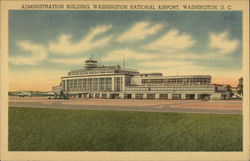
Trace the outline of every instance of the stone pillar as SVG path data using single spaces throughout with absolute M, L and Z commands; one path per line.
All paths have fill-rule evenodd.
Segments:
M 64 89 L 67 93 L 67 83 L 68 83 L 67 79 L 63 80 L 65 81 L 65 89 Z
M 198 98 L 198 94 L 195 94 L 195 98 L 193 99 L 197 100 Z
M 181 94 L 181 99 L 186 99 L 186 94 Z
M 124 91 L 125 91 L 125 76 L 123 76 L 121 77 L 122 81 L 121 90 Z
M 156 93 L 155 95 L 155 99 L 159 99 L 159 93 Z
M 104 89 L 102 90 L 106 91 L 107 89 L 107 81 L 106 80 L 107 78 L 105 76 L 104 80 L 103 84 L 104 82 Z
M 143 93 L 143 99 L 147 99 L 147 93 Z
M 172 99 L 172 94 L 168 94 L 168 99 Z
M 107 98 L 109 99 L 110 98 L 110 94 L 108 92 L 107 94 Z
M 97 87 L 98 85 L 97 90 L 98 91 L 100 91 L 100 78 L 98 78 L 97 81 Z
M 112 82 L 111 80 L 112 86 L 112 91 L 116 90 L 115 89 L 115 84 L 114 77 L 112 77 Z
M 124 99 L 124 93 L 120 93 L 119 96 L 121 99 Z
M 132 99 L 135 99 L 135 93 L 132 93 Z

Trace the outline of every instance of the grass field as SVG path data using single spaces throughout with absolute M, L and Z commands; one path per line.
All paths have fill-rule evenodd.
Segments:
M 143 112 L 104 111 L 71 110 L 55 109 L 43 109 L 21 108 L 9 107 L 9 150 L 12 151 L 242 151 L 242 115 L 203 114 L 171 113 Z

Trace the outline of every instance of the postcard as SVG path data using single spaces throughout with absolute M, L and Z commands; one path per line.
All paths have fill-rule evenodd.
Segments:
M 134 1 L 31 1 L 3 0 L 1 4 L 1 90 L 0 94 L 1 110 L 1 160 L 142 160 L 249 160 L 249 22 L 249 2 L 245 0 L 239 1 Z

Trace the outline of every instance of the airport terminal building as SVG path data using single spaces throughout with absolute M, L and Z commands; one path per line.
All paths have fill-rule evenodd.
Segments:
M 67 76 L 61 78 L 61 85 L 59 86 L 53 87 L 53 91 L 62 89 L 66 93 L 71 97 L 84 98 L 107 98 L 136 99 L 183 99 L 187 100 L 204 99 L 224 99 L 226 96 L 225 88 L 218 85 L 211 84 L 211 75 L 199 75 L 167 76 L 163 76 L 162 73 L 141 73 L 136 70 L 132 69 L 123 68 L 118 65 L 116 66 L 99 66 L 97 61 L 90 58 L 90 59 L 85 61 L 85 65 L 84 69 L 74 70 L 70 71 Z

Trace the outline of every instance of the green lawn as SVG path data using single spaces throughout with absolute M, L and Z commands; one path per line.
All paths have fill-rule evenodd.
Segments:
M 43 109 L 21 108 L 9 107 L 9 150 L 12 151 L 242 151 L 242 115 L 203 114 L 168 113 L 146 112 L 101 111 L 74 110 L 52 109 Z

